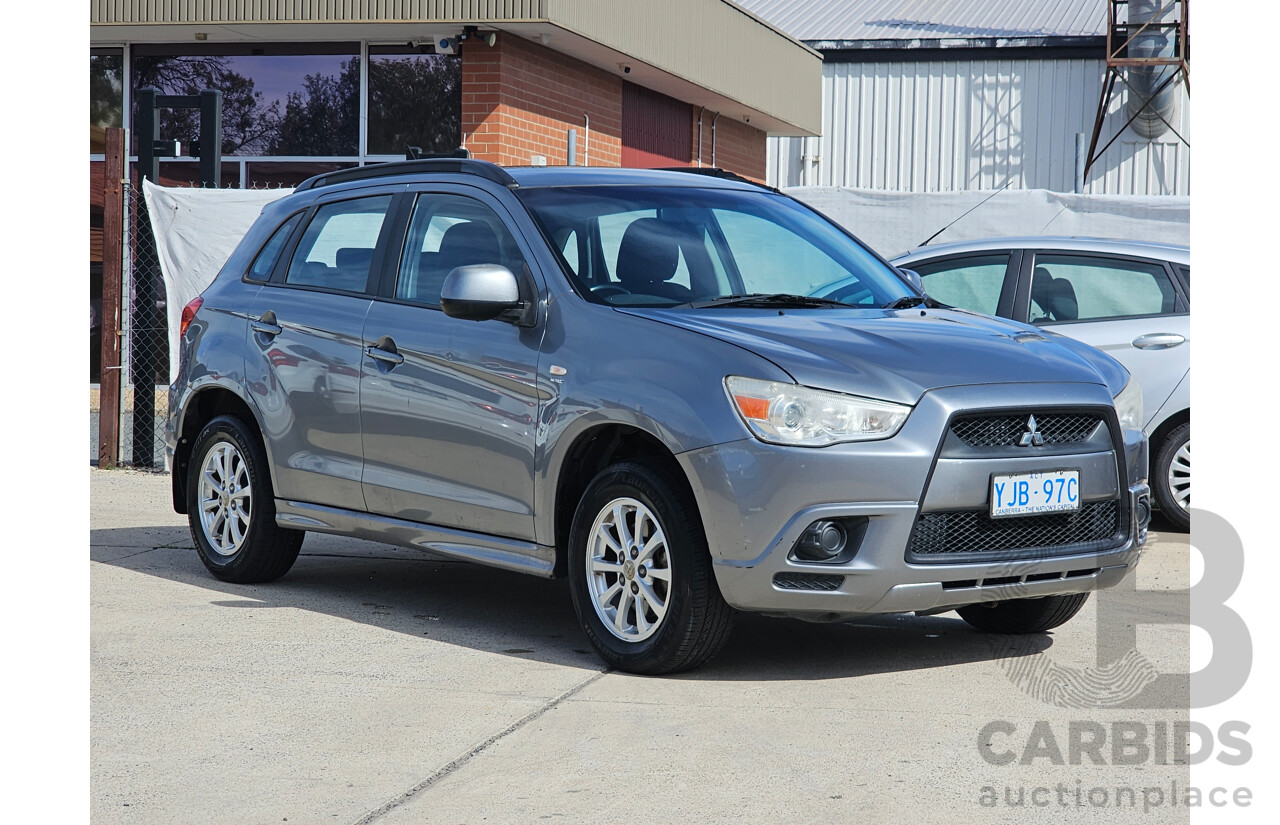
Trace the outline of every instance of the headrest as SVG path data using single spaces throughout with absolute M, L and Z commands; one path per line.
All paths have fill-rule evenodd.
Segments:
M 616 274 L 623 287 L 641 293 L 648 285 L 667 281 L 675 275 L 679 261 L 679 239 L 675 229 L 656 218 L 642 218 L 634 221 L 627 228 L 619 248 L 616 270 Z

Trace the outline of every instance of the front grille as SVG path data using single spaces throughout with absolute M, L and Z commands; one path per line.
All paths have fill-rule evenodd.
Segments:
M 836 591 L 843 584 L 844 576 L 827 574 L 788 573 L 776 573 L 773 579 L 774 586 L 782 589 L 797 590 Z
M 907 560 L 916 562 L 953 563 L 970 560 L 957 557 L 994 554 L 1006 559 L 1026 555 L 1059 555 L 1105 549 L 1119 542 L 1121 509 L 1117 500 L 1088 502 L 1075 512 L 992 519 L 983 511 L 943 511 L 922 513 L 918 516 L 907 551 Z
M 1028 432 L 1028 423 L 1031 413 L 982 415 L 957 418 L 951 425 L 952 433 L 971 447 L 1018 446 L 1024 434 Z M 1046 413 L 1042 415 L 1035 415 L 1036 431 L 1042 436 L 1046 445 L 1069 445 L 1086 441 L 1103 420 L 1099 415 L 1092 413 Z

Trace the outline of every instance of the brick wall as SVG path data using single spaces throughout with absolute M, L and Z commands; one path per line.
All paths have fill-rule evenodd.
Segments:
M 463 50 L 462 105 L 462 127 L 466 145 L 474 157 L 504 165 L 529 166 L 534 155 L 545 156 L 549 165 L 566 164 L 568 129 L 577 129 L 578 164 L 588 159 L 591 166 L 619 166 L 621 155 L 621 78 L 511 34 L 501 33 L 494 48 L 471 43 Z M 589 133 L 584 115 L 590 118 Z
M 567 157 L 567 130 L 577 129 L 578 165 L 617 167 L 622 163 L 622 78 L 510 33 L 500 33 L 494 48 L 468 42 L 462 53 L 462 128 L 466 145 L 474 157 L 503 165 L 528 166 L 535 155 L 545 156 L 548 165 L 564 165 Z M 717 166 L 759 181 L 766 179 L 766 133 L 727 115 L 720 117 L 716 124 L 715 151 Z M 712 165 L 712 120 L 715 114 L 709 110 L 703 113 L 702 158 L 704 167 Z M 691 107 L 690 165 L 697 165 L 697 107 Z M 590 118 L 589 133 L 584 115 Z
M 766 133 L 728 115 L 721 115 L 717 120 L 714 112 L 707 110 L 702 113 L 702 140 L 701 153 L 702 165 L 709 167 L 714 165 L 763 183 L 766 176 Z M 690 165 L 697 165 L 698 155 L 698 107 L 693 110 L 692 136 L 693 154 Z M 712 126 L 715 119 L 714 148 Z

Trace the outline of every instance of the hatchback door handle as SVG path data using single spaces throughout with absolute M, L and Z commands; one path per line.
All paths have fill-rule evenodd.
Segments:
M 276 322 L 276 318 L 273 312 L 267 311 L 257 318 L 251 319 L 251 328 L 256 332 L 271 337 L 279 336 L 282 332 L 282 328 Z
M 1140 336 L 1132 341 L 1133 347 L 1141 349 L 1168 349 L 1182 344 L 1187 340 L 1184 336 L 1174 333 L 1152 333 Z
M 377 360 L 393 366 L 403 363 L 404 358 L 397 350 L 393 340 L 388 336 L 384 336 L 375 345 L 367 347 L 365 351 L 369 356 Z

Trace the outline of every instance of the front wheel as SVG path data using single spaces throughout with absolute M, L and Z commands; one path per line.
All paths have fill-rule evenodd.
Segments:
M 1031 599 L 1019 599 L 986 604 L 975 604 L 959 608 L 955 611 L 973 627 L 984 632 L 1003 634 L 1026 634 L 1039 633 L 1061 626 L 1075 616 L 1089 598 L 1088 592 Z
M 575 611 L 591 643 L 602 658 L 613 667 L 640 674 L 664 674 L 695 668 L 710 660 L 725 645 L 731 630 L 734 612 L 724 601 L 715 581 L 703 528 L 688 489 L 663 468 L 632 460 L 608 467 L 590 483 L 574 516 L 569 549 L 569 580 Z
M 305 535 L 302 531 L 282 529 L 275 522 L 274 496 L 265 453 L 253 430 L 236 416 L 224 415 L 213 419 L 201 430 L 193 448 L 187 491 L 187 510 L 192 537 L 202 561 L 212 574 L 223 581 L 238 583 L 254 583 L 271 581 L 285 574 L 296 560 Z
M 1191 478 L 1190 465 L 1190 423 L 1175 428 L 1161 444 L 1157 452 L 1152 473 L 1153 491 L 1162 512 L 1180 531 L 1187 532 L 1190 528 L 1190 513 Z

